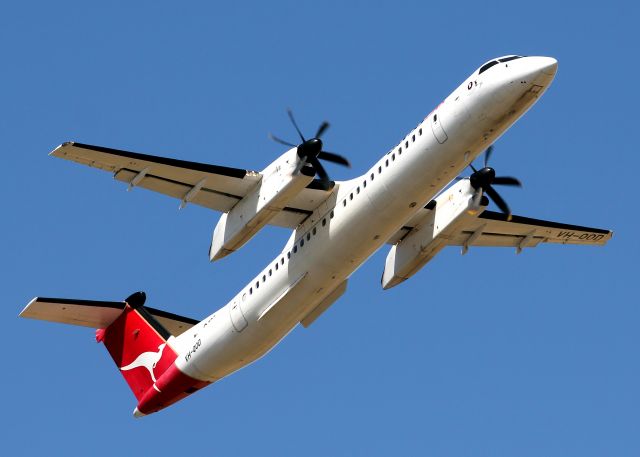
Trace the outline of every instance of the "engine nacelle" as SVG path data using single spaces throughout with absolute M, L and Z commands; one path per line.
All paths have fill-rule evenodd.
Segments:
M 474 202 L 475 190 L 470 184 L 469 179 L 464 179 L 452 186 L 435 199 L 436 203 L 435 207 L 427 212 L 421 220 L 417 221 L 416 225 L 402 240 L 392 247 L 386 259 L 385 266 L 381 281 L 383 289 L 388 289 L 397 285 L 411 277 L 447 245 L 447 239 L 449 234 L 454 232 L 463 220 L 468 217 L 476 217 L 486 208 Z
M 299 160 L 296 147 L 286 152 L 262 171 L 262 178 L 251 191 L 228 212 L 222 215 L 214 230 L 209 255 L 211 261 L 217 260 L 224 257 L 242 246 L 250 239 L 276 215 L 303 189 L 314 180 L 314 171 L 309 167 L 304 167 L 295 176 L 293 173 Z

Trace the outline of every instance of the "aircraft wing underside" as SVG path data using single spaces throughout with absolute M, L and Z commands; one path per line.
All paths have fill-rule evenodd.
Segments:
M 612 236 L 612 232 L 608 230 L 567 224 L 513 215 L 510 221 L 505 214 L 485 210 L 476 217 L 470 216 L 464 218 L 461 225 L 450 231 L 446 230 L 440 235 L 449 246 L 465 246 L 512 247 L 520 249 L 527 247 L 534 247 L 541 243 L 575 244 L 582 245 L 604 245 Z M 388 240 L 388 244 L 395 244 L 404 238 L 431 210 L 425 208 Z
M 261 181 L 263 175 L 259 172 L 161 157 L 72 142 L 67 142 L 55 149 L 50 155 L 111 172 L 115 179 L 127 183 L 131 187 L 141 187 L 181 200 L 181 207 L 190 203 L 223 212 L 228 212 Z M 283 227 L 294 228 L 307 218 L 320 203 L 327 199 L 328 192 L 320 189 L 315 179 L 289 202 L 288 206 L 271 220 L 270 224 Z

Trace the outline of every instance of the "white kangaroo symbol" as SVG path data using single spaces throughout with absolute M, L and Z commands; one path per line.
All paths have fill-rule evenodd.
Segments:
M 126 366 L 119 368 L 123 371 L 127 371 L 137 367 L 145 367 L 149 372 L 151 376 L 154 385 L 156 381 L 153 370 L 156 366 L 156 364 L 160 361 L 166 342 L 158 346 L 158 352 L 145 352 L 140 354 L 133 362 Z

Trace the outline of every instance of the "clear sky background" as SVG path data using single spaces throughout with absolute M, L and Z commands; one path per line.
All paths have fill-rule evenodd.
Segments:
M 640 456 L 640 402 L 638 270 L 638 79 L 639 9 L 635 2 L 513 2 L 238 2 L 225 5 L 206 2 L 70 2 L 5 2 L 0 8 L 0 95 L 4 210 L 1 227 L 3 293 L 1 342 L 6 351 L 0 386 L 3 396 L 0 430 L 3 455 L 207 455 L 350 456 L 427 455 L 450 456 Z M 605 247 L 542 246 L 515 257 L 513 249 L 473 249 L 462 258 L 457 248 L 448 248 L 408 282 L 384 292 L 379 283 L 387 248 L 383 248 L 352 276 L 347 294 L 309 329 L 297 328 L 274 350 L 260 361 L 158 414 L 138 420 L 132 418 L 135 399 L 91 329 L 20 319 L 17 315 L 34 295 L 120 300 L 137 290 L 146 290 L 149 305 L 200 319 L 223 305 L 280 250 L 289 232 L 268 228 L 237 253 L 211 265 L 206 254 L 218 214 L 192 205 L 178 212 L 178 201 L 140 189 L 128 192 L 107 173 L 46 156 L 58 144 L 70 140 L 195 161 L 261 170 L 284 150 L 266 138 L 269 131 L 290 140 L 296 138 L 284 111 L 292 106 L 304 131 L 311 134 L 325 118 L 333 124 L 325 136 L 327 148 L 349 156 L 353 170 L 328 166 L 334 180 L 362 173 L 431 111 L 470 73 L 492 57 L 514 54 L 555 56 L 560 62 L 556 80 L 538 104 L 497 142 L 492 164 L 500 174 L 519 176 L 526 187 L 502 192 L 516 214 L 615 230 L 614 239 Z

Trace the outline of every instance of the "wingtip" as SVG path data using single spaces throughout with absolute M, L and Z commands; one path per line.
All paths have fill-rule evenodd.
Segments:
M 72 146 L 74 145 L 74 141 L 68 141 L 61 144 L 54 149 L 48 154 L 51 156 L 57 157 L 61 156 L 60 151 L 64 148 L 68 146 Z
M 146 414 L 143 413 L 136 407 L 133 412 L 133 416 L 136 418 L 140 418 L 145 416 Z

